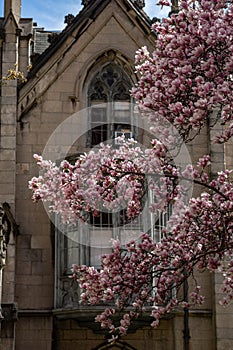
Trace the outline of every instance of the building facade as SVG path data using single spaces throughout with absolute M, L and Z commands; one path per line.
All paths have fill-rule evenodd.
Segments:
M 93 320 L 100 308 L 80 306 L 77 286 L 73 285 L 69 279 L 70 267 L 73 262 L 97 265 L 105 242 L 116 234 L 127 235 L 135 229 L 130 226 L 120 232 L 119 226 L 114 226 L 111 221 L 120 219 L 116 216 L 102 215 L 98 222 L 92 221 L 88 228 L 79 228 L 67 233 L 59 233 L 58 218 L 50 218 L 44 205 L 32 203 L 28 182 L 32 177 L 38 175 L 38 168 L 32 155 L 44 153 L 57 161 L 64 157 L 72 160 L 79 154 L 97 146 L 101 142 L 122 134 L 136 137 L 143 143 L 147 142 L 147 130 L 135 120 L 134 105 L 129 92 L 137 80 L 134 67 L 135 51 L 142 46 L 147 46 L 151 52 L 156 44 L 156 36 L 151 30 L 152 21 L 143 10 L 144 2 L 139 0 L 83 0 L 83 7 L 79 14 L 66 16 L 66 26 L 62 32 L 49 32 L 34 26 L 32 19 L 21 18 L 21 0 L 4 0 L 4 17 L 0 19 L 0 70 L 2 77 L 16 64 L 27 76 L 27 82 L 10 81 L 0 87 L 0 203 L 3 209 L 0 216 L 4 238 L 1 242 L 2 256 L 1 260 L 0 289 L 2 309 L 1 332 L 1 350 L 75 350 L 125 349 L 144 350 L 183 350 L 184 322 L 182 313 L 178 312 L 162 320 L 157 330 L 150 329 L 150 314 L 138 319 L 128 336 L 111 346 L 106 335 Z M 206 273 L 197 277 L 207 297 L 206 303 L 200 308 L 189 311 L 190 350 L 220 350 L 233 348 L 233 334 L 232 330 L 233 310 L 231 306 L 225 309 L 219 306 L 221 279 L 219 275 Z M 210 150 L 214 161 L 212 167 L 213 175 L 227 163 L 232 166 L 231 145 L 227 147 L 212 145 L 213 134 L 204 129 L 197 141 L 189 146 L 189 153 L 194 161 Z M 136 229 L 143 229 L 149 218 L 141 216 Z M 33 68 L 27 74 L 27 68 L 31 63 Z M 173 11 L 177 4 L 174 0 Z M 79 240 L 72 238 L 80 235 Z

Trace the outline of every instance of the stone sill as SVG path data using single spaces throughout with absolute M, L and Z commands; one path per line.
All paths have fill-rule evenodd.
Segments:
M 93 307 L 80 307 L 76 309 L 72 308 L 73 309 L 54 309 L 53 312 L 54 317 L 58 320 L 73 320 L 77 321 L 80 327 L 88 328 L 92 330 L 96 333 L 106 334 L 109 331 L 103 330 L 100 326 L 100 324 L 95 322 L 95 317 L 104 310 L 104 306 L 97 306 Z M 138 329 L 144 327 L 149 327 L 153 320 L 153 319 L 150 315 L 151 311 L 151 307 L 148 307 L 148 309 L 142 316 L 135 320 L 133 322 L 129 330 L 129 333 L 134 333 Z M 191 309 L 189 312 L 189 317 L 197 317 L 212 318 L 212 311 L 210 310 Z M 183 317 L 185 313 L 181 310 L 177 310 L 163 317 L 164 320 L 168 320 L 177 317 Z

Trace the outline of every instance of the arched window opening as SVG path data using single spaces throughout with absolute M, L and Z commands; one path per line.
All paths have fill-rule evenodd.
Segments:
M 124 246 L 131 239 L 135 240 L 139 239 L 141 232 L 149 232 L 155 241 L 159 241 L 162 236 L 162 227 L 164 227 L 171 214 L 171 208 L 169 207 L 167 213 L 158 213 L 157 218 L 151 213 L 149 208 L 154 199 L 153 193 L 148 191 L 143 209 L 136 219 L 130 222 L 125 221 L 125 208 L 120 208 L 118 212 L 113 212 L 103 211 L 97 217 L 87 213 L 88 218 L 85 223 L 79 222 L 74 226 L 62 225 L 57 215 L 55 224 L 56 252 L 55 308 L 69 309 L 74 308 L 78 309 L 83 307 L 79 304 L 80 292 L 76 282 L 70 279 L 72 264 L 85 265 L 93 266 L 99 270 L 101 267 L 101 255 L 112 253 L 111 239 L 119 239 Z M 124 134 L 127 139 L 133 137 L 140 142 L 144 131 L 137 125 L 137 118 L 131 98 L 130 93 L 133 84 L 129 76 L 124 70 L 122 66 L 113 61 L 104 64 L 94 73 L 92 78 L 87 80 L 88 86 L 87 91 L 89 132 L 87 134 L 87 147 L 97 147 L 102 142 L 111 142 L 118 147 L 116 138 Z M 78 158 L 78 154 L 67 160 L 74 162 Z M 148 187 L 145 179 L 145 187 Z M 81 147 L 86 148 L 82 143 Z
M 90 148 L 96 146 L 102 142 L 113 139 L 124 134 L 127 139 L 137 135 L 133 121 L 133 107 L 130 102 L 131 102 L 130 90 L 132 87 L 132 83 L 129 77 L 120 66 L 113 62 L 111 62 L 101 68 L 94 76 L 90 83 L 88 91 L 88 105 L 90 108 L 89 119 L 90 131 L 88 137 L 87 144 Z

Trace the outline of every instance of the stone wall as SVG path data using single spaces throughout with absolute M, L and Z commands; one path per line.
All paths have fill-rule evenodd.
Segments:
M 37 73 L 20 89 L 18 101 L 16 83 L 12 82 L 2 88 L 0 175 L 0 202 L 6 201 L 10 204 L 20 231 L 18 237 L 12 237 L 8 252 L 8 263 L 4 276 L 3 299 L 5 303 L 18 303 L 18 320 L 13 322 L 10 329 L 5 328 L 4 339 L 5 349 L 32 350 L 100 349 L 106 341 L 104 335 L 80 324 L 79 316 L 72 318 L 62 309 L 63 319 L 58 315 L 58 310 L 54 310 L 54 296 L 55 252 L 54 235 L 49 218 L 43 205 L 32 203 L 28 182 L 33 176 L 38 176 L 38 169 L 32 154 L 41 154 L 50 136 L 59 125 L 73 114 L 87 107 L 87 98 L 88 74 L 100 58 L 107 60 L 111 59 L 110 51 L 115 51 L 115 59 L 120 60 L 133 69 L 135 51 L 141 46 L 146 45 L 152 50 L 154 37 L 141 29 L 137 22 L 122 10 L 122 1 L 111 2 L 95 20 L 80 34 L 79 26 L 74 31 Z M 207 297 L 206 303 L 200 308 L 189 311 L 191 350 L 221 350 L 230 346 L 232 340 L 231 329 L 232 310 L 220 309 L 215 300 L 215 295 L 219 294 L 220 281 L 218 276 L 207 274 L 198 275 L 198 279 L 203 287 L 203 292 Z M 140 350 L 181 350 L 183 345 L 183 313 L 177 313 L 168 320 L 163 320 L 157 330 L 153 331 L 147 325 L 130 334 L 122 341 L 128 344 L 128 348 Z M 3 60 L 3 70 L 5 71 L 16 62 L 17 38 L 13 24 L 10 21 L 6 39 Z M 194 163 L 210 150 L 208 130 L 204 129 L 196 140 L 188 146 L 189 151 Z M 212 154 L 215 160 L 215 173 L 222 162 L 223 150 L 212 149 Z M 54 150 L 59 150 L 61 139 L 70 142 L 70 135 L 64 136 L 65 128 L 57 136 Z M 78 132 L 88 129 L 88 121 L 84 120 L 83 124 L 78 124 Z M 77 151 L 86 149 L 85 142 L 78 145 Z M 25 57 L 26 42 L 21 49 Z M 199 189 L 194 187 L 194 193 L 198 195 Z M 16 332 L 12 332 L 16 323 Z M 227 156 L 230 164 L 231 156 Z M 15 109 L 18 102 L 18 111 Z M 77 131 L 73 129 L 74 136 Z

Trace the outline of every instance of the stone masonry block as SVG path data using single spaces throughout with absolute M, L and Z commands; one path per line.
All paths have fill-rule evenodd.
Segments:
M 2 161 L 7 160 L 7 161 L 11 160 L 15 160 L 15 151 L 13 150 L 11 150 L 3 148 L 2 150 L 1 148 L 0 157 L 0 161 Z M 1 162 L 0 165 L 0 169 L 2 168 L 1 166 Z
M 0 165 L 1 163 L 1 165 L 0 169 L 10 171 L 15 171 L 15 161 L 13 160 L 3 160 L 5 161 L 1 161 Z
M 29 277 L 24 275 L 17 275 L 16 280 L 16 284 L 21 285 L 26 285 L 30 282 L 30 285 L 35 285 L 39 286 L 42 285 L 43 280 L 42 276 L 30 276 L 30 280 L 29 279 Z
M 34 133 L 30 132 L 32 133 L 23 134 L 22 137 L 22 143 L 25 145 L 32 145 L 36 143 L 37 143 L 37 141 L 39 134 L 35 132 Z
M 80 339 L 78 340 L 84 339 L 82 340 L 87 339 L 87 335 L 85 331 L 69 330 L 64 330 L 64 333 L 63 334 L 64 340 L 73 340 Z
M 61 100 L 61 96 L 60 92 L 49 91 L 47 94 L 47 98 L 50 102 L 50 100 L 55 101 L 59 101 Z
M 13 194 L 3 194 L 3 196 L 0 192 L 0 203 L 6 202 L 10 204 L 10 205 L 14 203 L 15 197 L 15 195 Z
M 217 349 L 220 350 L 228 350 L 232 349 L 232 341 L 231 339 L 225 340 L 221 340 L 223 339 L 217 341 Z
M 51 275 L 53 274 L 53 270 L 51 264 L 47 263 L 37 262 L 33 261 L 32 264 L 32 274 L 35 275 Z
M 19 261 L 27 261 L 38 262 L 42 260 L 42 250 L 40 249 L 18 249 L 18 257 Z
M 13 171 L 8 171 L 4 169 L 5 170 L 0 170 L 0 176 L 2 183 L 7 184 L 8 184 L 12 185 L 15 181 L 15 175 Z
M 11 187 L 15 182 L 15 173 L 14 175 L 13 171 L 4 171 L 0 170 L 0 176 L 2 183 L 3 184 L 8 185 L 8 183 Z M 8 193 L 10 193 L 9 191 Z
M 17 245 L 22 248 L 28 248 L 30 247 L 31 239 L 31 235 L 20 234 L 17 238 Z
M 40 328 L 34 329 L 25 329 L 23 333 L 23 335 L 26 339 L 31 340 L 36 340 L 43 339 L 44 341 L 51 338 L 51 331 L 49 330 L 45 330 Z M 34 350 L 34 347 L 33 348 Z
M 21 262 L 16 265 L 16 273 L 20 275 L 24 274 L 25 275 L 31 275 L 31 262 L 29 261 L 23 261 L 25 262 Z
M 6 117 L 5 119 L 6 114 L 8 114 L 14 116 L 13 120 L 13 124 L 16 128 L 15 118 L 16 109 L 14 105 L 8 103 L 9 104 L 5 104 L 1 106 L 2 116 L 1 126 L 2 125 L 9 124 L 7 123 L 6 122 Z M 11 101 L 12 103 L 12 98 L 8 100 L 7 99 L 7 103 L 9 101 L 9 102 Z M 6 97 L 3 98 L 6 99 Z
M 52 253 L 51 249 L 43 249 L 42 252 L 42 261 L 44 262 L 51 261 L 52 257 Z
M 8 82 L 8 84 L 2 87 L 2 93 L 3 99 L 6 95 L 8 97 L 15 98 L 16 94 L 16 88 L 15 86 L 11 86 Z
M 1 139 L 1 144 L 4 149 L 15 149 L 16 140 L 15 136 L 2 136 Z
M 53 288 L 54 284 L 54 281 L 53 276 L 49 275 L 42 275 L 42 284 L 48 286 L 49 288 Z
M 17 166 L 17 174 L 28 174 L 29 172 L 29 163 L 18 163 Z
M 16 130 L 15 125 L 3 125 L 5 124 L 1 125 L 1 131 L 2 135 L 15 136 L 16 134 Z
M 0 184 L 0 194 L 3 195 L 7 194 L 15 192 L 14 191 L 14 187 L 15 189 L 14 183 L 11 183 L 7 184 Z M 0 173 L 1 175 L 1 171 Z
M 49 100 L 51 101 L 45 101 L 45 103 L 43 105 L 43 112 L 54 112 L 52 113 L 60 112 L 62 109 L 62 102 L 60 101 L 56 101 L 58 100 L 53 101 Z
M 32 350 L 30 349 L 37 350 L 51 350 L 51 340 L 49 340 L 47 341 L 40 338 L 40 339 L 29 340 L 22 338 L 21 339 L 17 339 L 17 350 Z
M 20 294 L 20 297 L 18 301 L 19 308 L 22 309 L 51 309 L 53 306 L 53 297 L 52 292 L 50 296 L 45 296 L 41 295 L 41 291 L 38 285 L 35 287 L 37 288 L 32 291 L 31 285 L 27 287 L 28 292 L 23 295 L 21 290 L 19 289 L 19 285 L 17 285 L 16 288 L 16 292 L 19 297 Z
M 31 247 L 34 249 L 47 249 L 51 247 L 50 237 L 49 232 L 50 232 L 50 228 L 48 224 L 44 223 L 43 222 L 40 226 L 40 220 L 44 220 L 44 215 L 37 215 L 37 217 L 36 218 L 30 217 L 31 221 L 34 225 L 33 230 L 32 229 L 33 234 L 31 242 Z M 36 206 L 36 205 L 34 202 L 33 204 Z
M 43 316 L 41 317 L 34 317 L 31 319 L 30 320 L 29 328 L 33 330 L 33 329 L 35 330 L 42 329 L 47 330 L 51 330 L 52 328 L 52 318 L 50 317 Z
M 221 328 L 231 328 L 232 330 L 233 318 L 233 314 L 218 314 L 216 321 L 217 327 L 217 334 L 218 332 Z M 221 335 L 221 330 L 220 333 Z

